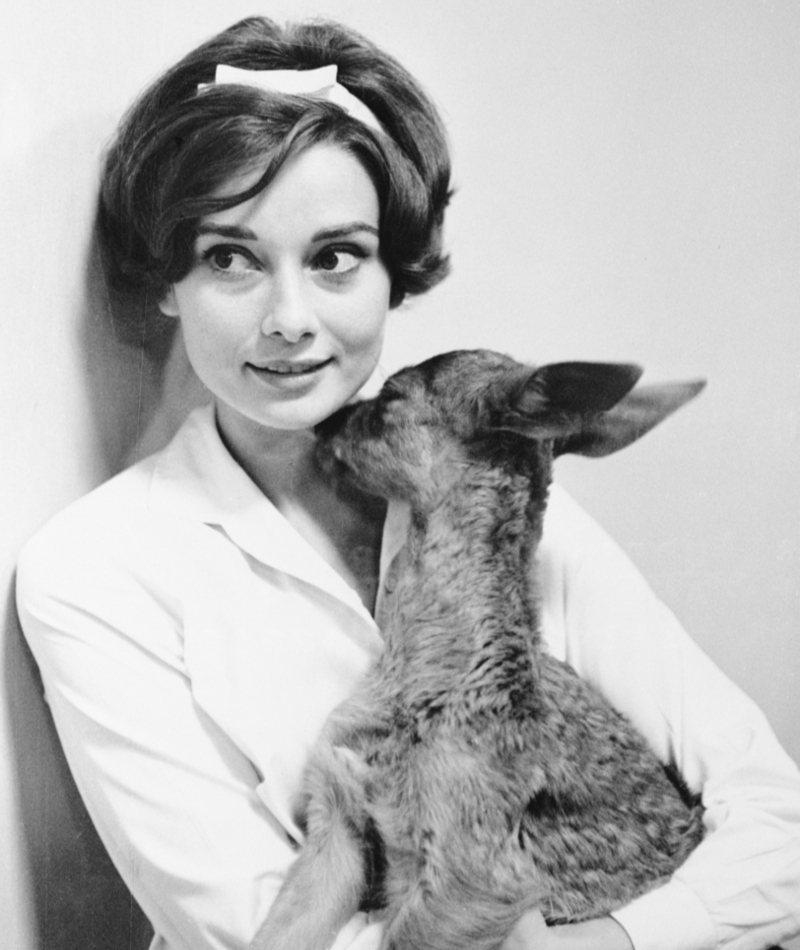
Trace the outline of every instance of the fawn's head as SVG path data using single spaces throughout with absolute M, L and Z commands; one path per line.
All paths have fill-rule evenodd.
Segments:
M 633 442 L 698 393 L 705 384 L 699 381 L 633 388 L 643 371 L 632 364 L 558 363 L 535 368 L 489 350 L 447 352 L 392 375 L 376 398 L 344 408 L 319 427 L 322 446 L 344 465 L 367 492 L 425 508 L 452 488 L 469 465 L 486 465 L 548 478 L 552 457 L 569 452 L 592 456 L 607 455 Z

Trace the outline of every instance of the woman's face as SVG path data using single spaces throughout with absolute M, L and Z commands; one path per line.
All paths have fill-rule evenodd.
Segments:
M 166 314 L 180 318 L 188 356 L 196 373 L 216 399 L 219 425 L 228 437 L 254 435 L 253 427 L 284 430 L 305 429 L 317 424 L 350 400 L 372 373 L 379 359 L 389 303 L 390 277 L 379 255 L 379 201 L 370 177 L 356 158 L 335 145 L 318 145 L 290 160 L 266 189 L 248 201 L 200 220 L 194 263 L 188 275 L 173 286 L 160 306 Z M 241 190 L 257 176 L 231 181 L 230 189 Z

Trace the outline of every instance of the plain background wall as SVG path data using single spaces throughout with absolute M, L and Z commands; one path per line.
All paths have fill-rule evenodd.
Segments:
M 0 912 L 4 946 L 15 950 L 135 947 L 144 939 L 134 907 L 106 864 L 65 771 L 10 601 L 14 558 L 22 541 L 49 515 L 117 470 L 147 429 L 146 445 L 156 444 L 183 410 L 171 395 L 183 373 L 179 356 L 162 392 L 156 363 L 119 339 L 92 262 L 90 239 L 98 154 L 124 105 L 158 71 L 207 35 L 252 12 L 287 18 L 319 12 L 345 19 L 397 54 L 432 91 L 450 124 L 457 189 L 447 234 L 455 269 L 445 286 L 392 316 L 385 370 L 448 348 L 487 345 L 536 362 L 573 358 L 635 360 L 646 366 L 648 379 L 705 375 L 711 383 L 703 397 L 639 445 L 604 462 L 563 460 L 558 476 L 627 549 L 707 652 L 762 706 L 794 759 L 800 759 L 800 638 L 798 634 L 800 403 L 800 6 L 756 0 L 548 0 L 327 0 L 255 4 L 204 0 L 29 0 L 7 8 L 0 43 L 0 275 L 1 492 L 5 505 L 0 554 L 5 611 L 0 648 Z

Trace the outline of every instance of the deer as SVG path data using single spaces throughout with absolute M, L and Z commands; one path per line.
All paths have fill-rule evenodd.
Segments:
M 251 950 L 324 950 L 358 909 L 374 912 L 383 922 L 382 950 L 496 950 L 526 911 L 538 908 L 550 925 L 603 916 L 670 877 L 703 838 L 703 805 L 672 767 L 659 761 L 632 723 L 542 645 L 534 568 L 555 458 L 566 453 L 603 457 L 635 441 L 700 391 L 703 381 L 637 386 L 643 370 L 634 364 L 566 362 L 533 367 L 491 350 L 461 350 L 437 356 L 390 376 L 376 398 L 345 407 L 319 427 L 319 452 L 332 477 L 346 477 L 368 496 L 403 503 L 410 511 L 407 541 L 391 565 L 378 621 L 385 642 L 383 652 L 350 698 L 332 712 L 309 759 L 297 813 L 306 837 Z

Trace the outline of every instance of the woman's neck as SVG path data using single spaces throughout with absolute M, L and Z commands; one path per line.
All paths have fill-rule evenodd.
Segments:
M 224 407 L 218 406 L 216 412 L 219 433 L 229 452 L 262 492 L 312 548 L 355 589 L 368 609 L 373 612 L 377 589 L 381 538 L 385 505 L 349 492 L 342 492 L 317 462 L 316 437 L 313 430 L 283 430 L 269 429 L 247 421 L 229 419 Z
M 238 416 L 233 416 L 226 406 L 217 404 L 215 411 L 218 431 L 228 451 L 267 498 L 282 512 L 298 504 L 315 481 L 321 477 L 315 462 L 315 436 L 312 430 L 291 430 L 271 429 Z

